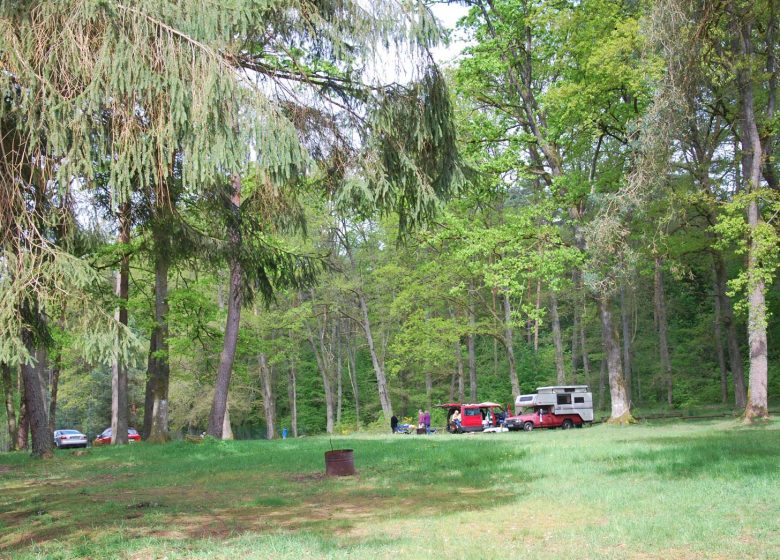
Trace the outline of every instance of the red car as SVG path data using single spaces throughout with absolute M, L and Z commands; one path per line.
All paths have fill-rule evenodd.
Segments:
M 505 415 L 503 408 L 500 404 L 488 402 L 473 404 L 451 403 L 437 405 L 437 407 L 447 409 L 447 430 L 452 433 L 474 432 L 483 431 L 488 428 L 494 428 L 500 426 L 502 420 Z
M 92 445 L 97 445 L 110 444 L 112 436 L 112 429 L 107 427 L 101 434 L 97 436 Z M 128 442 L 132 443 L 141 441 L 141 437 L 139 433 L 133 428 L 128 428 Z

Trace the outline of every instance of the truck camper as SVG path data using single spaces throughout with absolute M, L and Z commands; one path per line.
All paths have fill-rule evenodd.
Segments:
M 515 415 L 506 418 L 506 427 L 511 430 L 520 430 L 530 431 L 536 428 L 555 428 L 560 427 L 564 429 L 582 426 L 593 421 L 592 394 L 587 385 L 564 385 L 558 386 L 538 387 L 536 393 L 527 395 L 519 395 L 515 402 Z

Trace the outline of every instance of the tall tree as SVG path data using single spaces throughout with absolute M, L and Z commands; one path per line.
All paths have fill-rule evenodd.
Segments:
M 735 39 L 735 52 L 739 61 L 736 68 L 736 79 L 739 96 L 742 161 L 742 171 L 748 193 L 752 195 L 747 203 L 747 221 L 749 232 L 747 277 L 748 281 L 748 336 L 750 351 L 750 364 L 748 398 L 745 413 L 746 420 L 752 421 L 768 418 L 767 387 L 768 364 L 767 359 L 766 308 L 766 272 L 760 268 L 767 249 L 761 230 L 765 228 L 759 209 L 759 196 L 761 188 L 764 149 L 757 125 L 751 58 L 754 54 L 753 43 L 753 21 L 755 14 L 743 9 L 739 3 L 732 3 L 732 29 Z
M 15 448 L 17 439 L 17 420 L 16 409 L 14 403 L 14 395 L 15 389 L 12 377 L 12 371 L 10 366 L 6 363 L 2 362 L 0 365 L 0 373 L 2 377 L 7 428 L 9 440 L 11 448 Z
M 116 289 L 115 293 L 117 300 L 116 321 L 126 328 L 128 324 L 128 311 L 130 259 L 129 249 L 131 226 L 131 202 L 127 200 L 120 205 L 118 213 L 119 230 L 118 237 L 118 244 L 120 248 L 120 264 L 116 276 Z M 112 405 L 111 426 L 112 430 L 111 443 L 117 445 L 128 444 L 128 365 L 120 354 L 115 356 L 112 366 Z

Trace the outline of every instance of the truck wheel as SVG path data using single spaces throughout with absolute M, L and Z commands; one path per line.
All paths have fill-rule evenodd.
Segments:
M 563 420 L 562 429 L 567 430 L 573 427 L 574 424 L 573 423 L 570 419 L 565 419 L 564 422 Z
M 534 426 L 532 422 L 528 421 L 523 424 L 523 430 L 526 431 L 532 431 L 534 428 Z

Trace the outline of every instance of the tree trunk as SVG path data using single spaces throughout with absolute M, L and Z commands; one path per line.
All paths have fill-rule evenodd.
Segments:
M 336 423 L 338 426 L 341 422 L 342 414 L 343 388 L 342 379 L 343 375 L 342 366 L 342 354 L 340 320 L 334 321 L 336 353 L 336 367 L 335 369 L 337 385 L 336 396 Z
M 241 179 L 238 175 L 234 175 L 232 179 L 231 210 L 233 218 L 228 221 L 228 240 L 230 248 L 230 281 L 227 306 L 228 310 L 224 339 L 220 360 L 207 433 L 215 438 L 222 439 L 226 413 L 229 387 L 238 339 L 242 301 L 241 289 L 243 272 L 240 257 L 242 242 L 240 221 Z
M 598 408 L 603 411 L 606 410 L 606 398 L 607 376 L 607 361 L 606 356 L 601 360 L 599 374 L 599 385 Z
M 267 361 L 267 357 L 265 353 L 258 354 L 258 361 L 263 401 L 263 409 L 266 426 L 266 436 L 269 440 L 275 438 L 275 403 L 273 391 L 273 372 Z
M 574 300 L 573 308 L 573 312 L 571 338 L 571 360 L 572 382 L 576 385 L 578 378 L 579 352 L 578 354 L 579 347 L 578 340 L 579 334 L 580 312 L 578 302 Z M 575 290 L 577 290 L 576 283 L 575 281 Z
M 583 312 L 579 326 L 580 330 L 580 343 L 583 367 L 583 371 L 584 379 L 590 381 L 590 364 L 587 346 L 585 313 Z
M 463 402 L 465 397 L 464 376 L 464 368 L 462 350 L 462 337 L 459 337 L 457 341 L 454 342 L 453 347 L 454 352 L 456 369 L 453 385 L 453 395 L 455 391 L 454 385 L 457 384 L 457 393 L 459 402 Z M 453 326 L 457 326 L 458 324 L 457 316 L 454 310 L 450 308 L 449 313 Z M 454 397 L 449 400 L 454 400 Z
M 9 447 L 12 449 L 16 447 L 18 433 L 17 418 L 13 400 L 14 394 L 14 387 L 12 377 L 11 367 L 6 362 L 0 362 L 0 372 L 2 375 L 2 380 L 4 391 L 6 416 L 7 420 L 7 426 L 9 438 Z
M 291 432 L 293 437 L 298 437 L 297 416 L 297 374 L 296 365 L 294 359 L 291 359 L 289 366 L 289 370 L 288 397 L 290 409 L 291 423 Z
M 62 348 L 60 347 L 55 358 L 53 366 L 50 373 L 50 396 L 48 418 L 49 431 L 53 433 L 56 429 L 56 414 L 58 394 L 58 388 L 61 369 L 61 356 Z
M 356 419 L 356 425 L 359 430 L 360 427 L 360 394 L 357 373 L 355 351 L 349 343 L 347 347 L 348 361 L 348 371 L 354 400 Z
M 623 365 L 627 397 L 630 403 L 632 399 L 632 356 L 631 341 L 628 306 L 627 300 L 625 296 L 625 286 L 621 284 L 620 295 L 621 321 L 622 330 L 623 354 Z
M 169 441 L 170 437 L 168 430 L 168 397 L 170 373 L 170 368 L 168 346 L 168 314 L 169 310 L 168 301 L 168 276 L 170 264 L 170 241 L 164 233 L 160 232 L 156 236 L 155 246 L 157 251 L 155 267 L 155 326 L 153 331 L 154 345 L 154 350 L 151 354 L 152 367 L 149 373 L 151 384 L 151 406 L 150 425 L 148 439 L 154 442 L 162 442 Z
M 111 420 L 112 436 L 111 443 L 115 445 L 128 444 L 128 377 L 127 366 L 118 353 L 114 360 L 112 368 L 112 416 Z M 129 296 L 129 254 L 127 246 L 130 241 L 131 210 L 129 200 L 120 205 L 119 216 L 119 231 L 118 242 L 124 246 L 122 253 L 116 286 L 116 296 L 119 302 L 119 306 L 116 311 L 116 320 L 125 327 L 128 325 L 128 313 L 127 304 Z
M 468 317 L 469 331 L 467 341 L 469 376 L 469 380 L 470 396 L 471 402 L 477 402 L 477 375 L 476 366 L 475 343 L 476 318 L 474 312 L 472 295 L 473 291 L 473 284 L 469 285 Z
M 15 450 L 20 451 L 28 449 L 29 432 L 29 421 L 28 408 L 25 387 L 20 367 L 18 378 L 20 402 L 17 431 L 17 438 L 14 447 Z
M 317 362 L 318 368 L 321 374 L 326 407 L 326 432 L 332 435 L 334 426 L 334 399 L 331 376 L 332 360 L 328 357 L 324 339 L 324 331 L 325 327 L 319 327 L 318 341 L 315 341 L 311 330 L 309 330 L 308 337 Z
M 232 429 L 229 411 L 229 402 L 226 402 L 225 409 L 225 413 L 223 419 L 221 440 L 234 440 L 234 434 Z
M 21 373 L 25 391 L 25 398 L 27 405 L 27 414 L 32 440 L 32 456 L 38 458 L 49 458 L 53 456 L 53 434 L 49 431 L 45 393 L 41 374 L 46 368 L 46 352 L 44 347 L 36 347 L 32 333 L 26 330 L 22 336 L 26 347 L 35 360 L 35 364 L 22 363 L 21 368 Z
M 156 343 L 157 339 L 155 326 L 151 331 L 147 366 L 147 370 L 145 390 L 144 409 L 144 413 L 142 437 L 144 441 L 148 441 L 151 431 L 154 402 L 154 390 L 153 386 L 157 379 L 155 370 L 156 362 L 154 355 L 156 351 Z
M 713 259 L 716 281 L 716 295 L 720 301 L 720 307 L 723 326 L 725 327 L 730 369 L 732 374 L 734 390 L 735 406 L 738 410 L 744 410 L 747 402 L 747 394 L 744 377 L 743 364 L 731 299 L 726 293 L 727 275 L 724 262 L 720 254 L 714 254 Z
M 673 401 L 673 386 L 672 371 L 668 340 L 668 324 L 665 303 L 665 295 L 663 279 L 662 262 L 662 258 L 656 255 L 654 267 L 654 302 L 655 316 L 659 339 L 659 354 L 663 380 L 667 390 L 667 404 L 672 407 Z
M 563 346 L 558 309 L 556 292 L 550 290 L 550 312 L 552 327 L 557 377 L 557 382 L 560 386 L 565 383 L 565 370 Z
M 603 295 L 599 300 L 604 350 L 606 358 L 611 402 L 611 415 L 608 423 L 623 424 L 633 422 L 630 410 L 630 403 L 627 396 L 621 362 L 621 353 L 618 333 L 613 323 L 609 299 Z
M 374 342 L 367 303 L 362 290 L 358 290 L 358 299 L 363 321 L 362 322 L 372 363 L 376 378 L 380 402 L 385 418 L 388 422 L 393 415 L 393 410 L 386 378 L 383 366 L 380 362 L 376 350 Z
M 539 333 L 539 321 L 538 317 L 541 307 L 541 281 L 537 279 L 536 292 L 536 318 L 534 320 L 533 337 L 533 341 L 534 353 L 538 353 Z
M 503 298 L 505 332 L 504 336 L 508 362 L 510 382 L 513 394 L 516 398 L 521 393 L 520 388 L 519 381 L 516 369 L 516 364 L 514 352 L 512 319 L 511 312 L 511 305 L 508 293 L 504 291 Z
M 721 301 L 719 294 L 719 288 L 716 273 L 713 280 L 714 288 L 714 333 L 713 333 L 720 374 L 721 400 L 724 405 L 728 402 L 728 375 L 723 344 L 721 324 L 722 320 Z
M 747 219 L 749 230 L 748 260 L 748 336 L 750 351 L 750 362 L 748 400 L 745 412 L 745 419 L 749 422 L 768 418 L 768 394 L 767 327 L 765 293 L 765 284 L 761 269 L 761 252 L 766 250 L 761 247 L 760 232 L 763 222 L 759 211 L 757 198 L 753 197 L 749 202 L 747 210 Z M 740 117 L 742 132 L 741 139 L 743 176 L 747 183 L 747 190 L 752 193 L 760 188 L 762 164 L 764 153 L 756 122 L 753 92 L 753 80 L 751 62 L 753 51 L 751 37 L 752 29 L 747 15 L 742 15 L 742 20 L 734 8 L 736 16 L 734 22 L 741 60 L 737 68 L 737 83 L 740 96 Z

